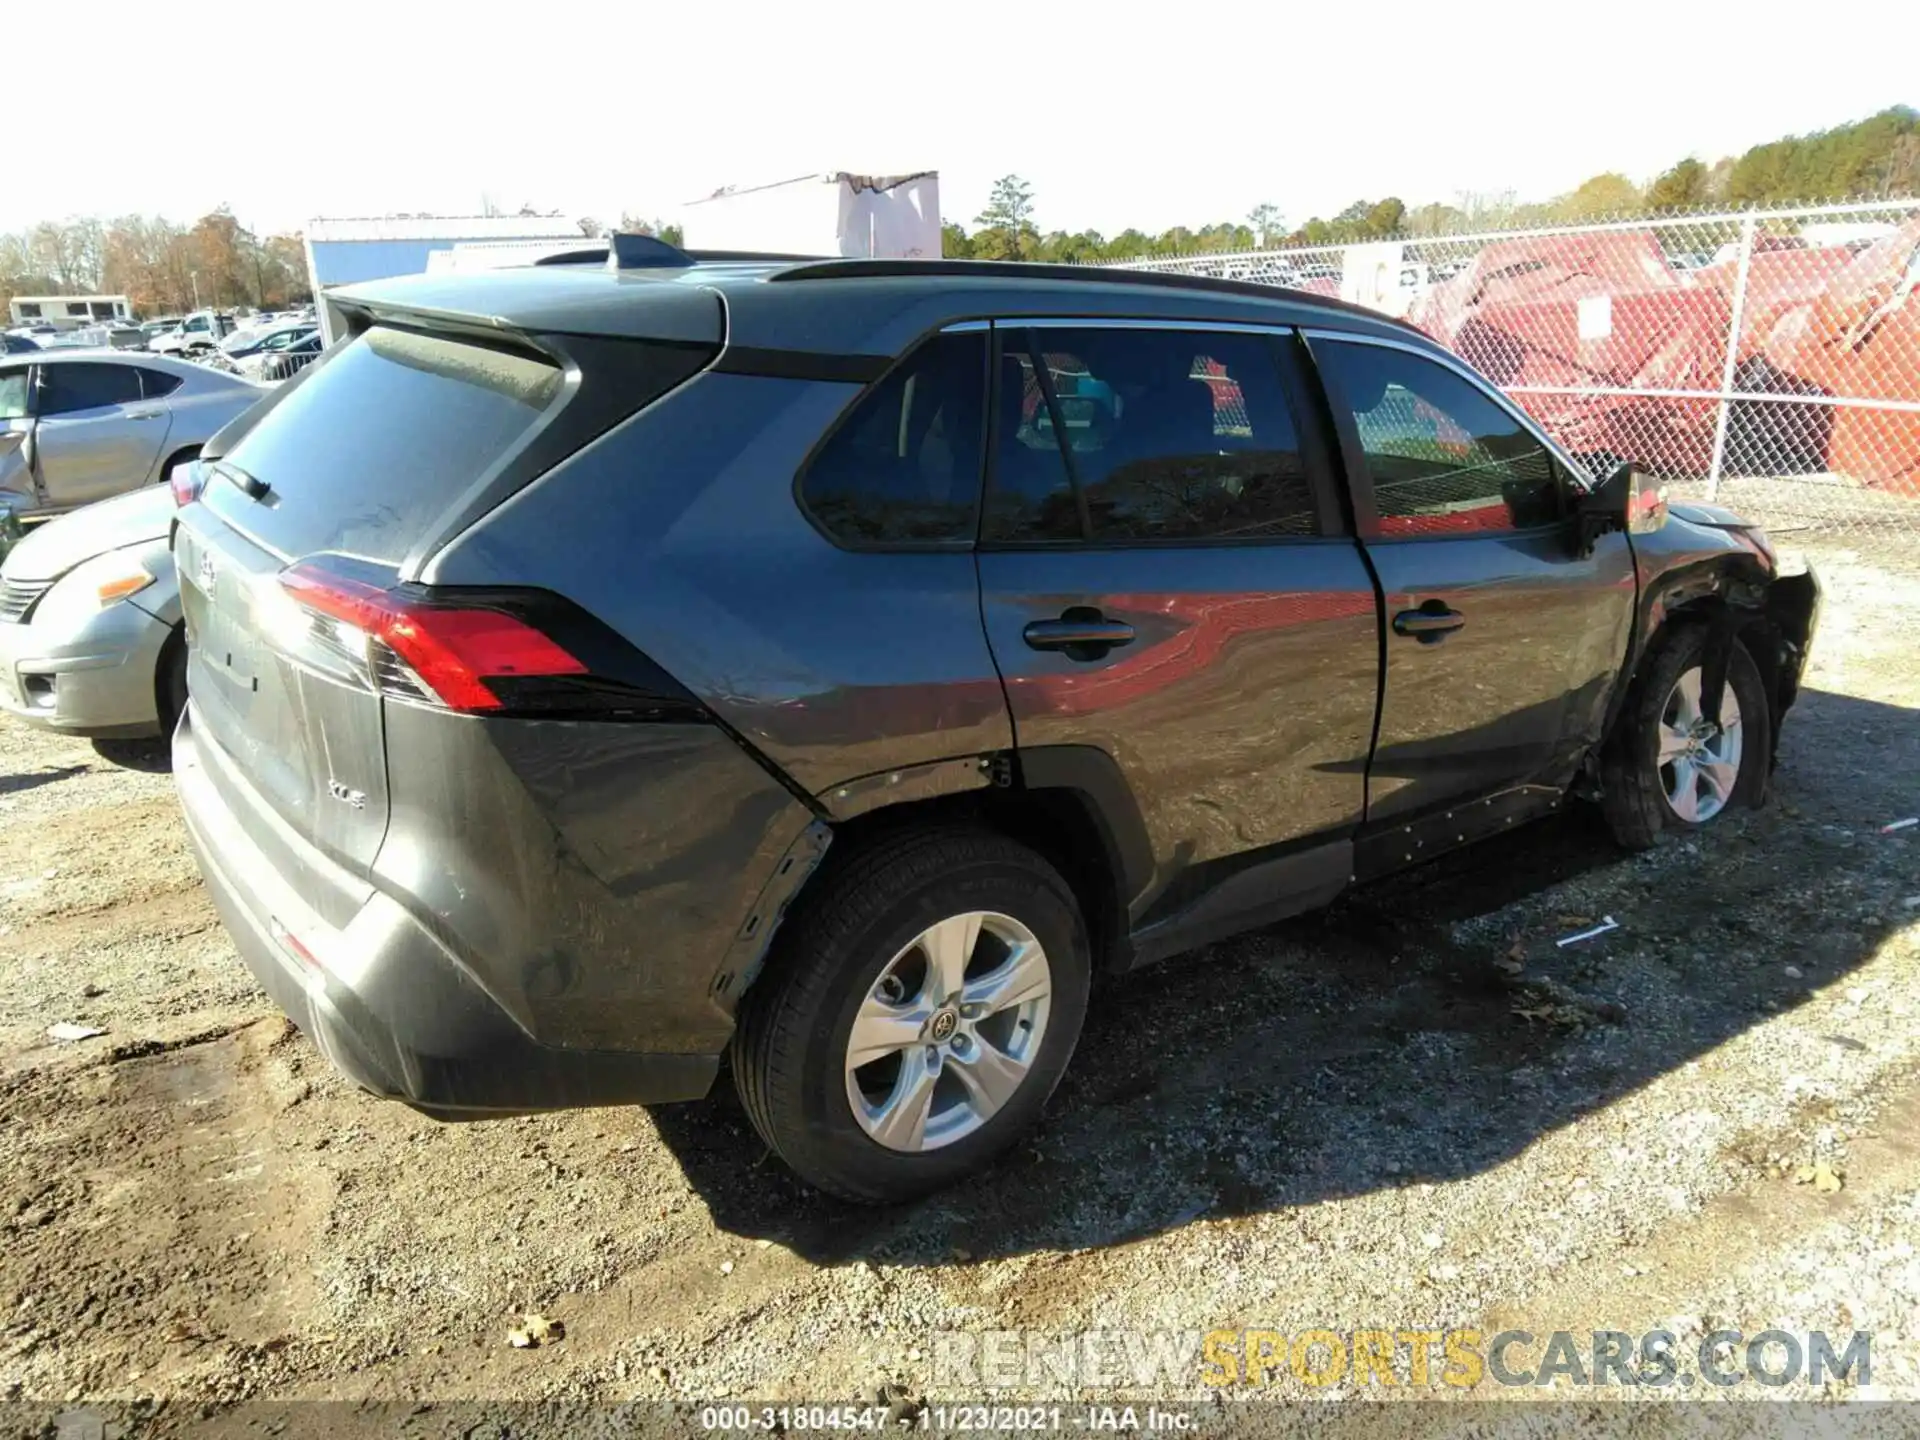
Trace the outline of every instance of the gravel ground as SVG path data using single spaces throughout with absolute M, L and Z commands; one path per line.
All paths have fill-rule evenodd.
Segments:
M 966 1334 L 1020 1330 L 1047 1342 L 1088 1330 L 1502 1329 L 1672 1331 L 1684 1355 L 1711 1329 L 1873 1332 L 1871 1381 L 1713 1391 L 1737 1398 L 1920 1397 L 1920 828 L 1882 835 L 1883 823 L 1920 812 L 1920 578 L 1890 558 L 1822 553 L 1828 602 L 1805 697 L 1787 723 L 1774 805 L 1633 859 L 1612 850 L 1591 816 L 1577 812 L 1352 896 L 1337 907 L 1118 982 L 1097 997 L 1075 1066 L 1034 1141 L 978 1181 L 903 1211 L 860 1211 L 814 1197 L 766 1158 L 727 1090 L 703 1105 L 443 1126 L 354 1092 L 269 1005 L 233 954 L 195 878 L 160 755 L 0 729 L 0 1394 L 27 1407 L 157 1399 L 189 1406 L 245 1400 L 864 1401 L 887 1381 L 914 1399 L 985 1399 L 961 1372 Z M 1081 1371 L 1040 1373 L 996 1399 L 1223 1401 L 1189 1358 L 1156 1383 L 1086 1385 Z M 1442 1394 L 1432 1387 L 1307 1386 L 1283 1364 L 1259 1396 Z M 529 1310 L 563 1322 L 565 1337 L 519 1350 L 506 1333 Z M 58 1044 L 45 1031 L 61 1020 L 103 1028 L 102 1037 Z M 1552 941 L 1606 915 L 1620 928 L 1574 947 Z

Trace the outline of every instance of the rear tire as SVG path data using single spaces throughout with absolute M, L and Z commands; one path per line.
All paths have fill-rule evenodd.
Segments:
M 1086 930 L 1071 890 L 1051 865 L 1029 849 L 986 830 L 947 828 L 893 834 L 835 868 L 780 933 L 764 974 L 742 1003 L 732 1054 L 736 1088 L 761 1139 L 805 1181 L 832 1194 L 870 1204 L 906 1200 L 978 1170 L 1032 1126 L 1065 1070 L 1084 1020 L 1092 969 Z
M 1650 849 L 1668 831 L 1693 831 L 1709 825 L 1736 805 L 1757 805 L 1764 799 L 1772 747 L 1770 707 L 1758 668 L 1738 638 L 1732 641 L 1722 719 L 1737 719 L 1738 741 L 1730 748 L 1725 737 L 1710 737 L 1694 752 L 1675 759 L 1672 753 L 1688 723 L 1684 693 L 1690 681 L 1695 699 L 1710 628 L 1699 623 L 1675 623 L 1660 639 L 1642 665 L 1602 760 L 1601 809 L 1616 840 L 1630 850 Z M 1723 779 L 1728 767 L 1734 771 L 1731 781 Z

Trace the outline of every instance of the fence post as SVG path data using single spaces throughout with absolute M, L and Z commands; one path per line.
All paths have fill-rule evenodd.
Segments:
M 1723 468 L 1746 297 L 1757 226 L 1755 218 L 1750 215 L 1743 219 L 1740 234 L 1740 249 L 1731 304 L 1729 330 L 1720 386 L 1720 395 L 1712 453 L 1706 488 L 1706 499 L 1711 502 L 1716 499 Z

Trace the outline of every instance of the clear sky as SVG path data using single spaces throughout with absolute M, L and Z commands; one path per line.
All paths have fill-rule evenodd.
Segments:
M 827 171 L 939 170 L 945 216 L 971 224 L 996 176 L 1016 171 L 1033 185 L 1041 229 L 1120 231 L 1238 219 L 1270 200 L 1295 224 L 1361 197 L 1452 201 L 1464 190 L 1547 198 L 1606 168 L 1643 180 L 1689 152 L 1705 159 L 1919 98 L 1920 12 L 1914 0 L 1853 0 L 1822 6 L 1601 3 L 1285 3 L 1083 0 L 1079 3 L 832 3 L 383 0 L 165 0 L 6 0 L 0 33 L 17 110 L 0 230 L 75 214 L 160 213 L 183 222 L 223 202 L 262 233 L 298 227 L 312 216 L 479 212 L 483 198 L 614 221 L 622 211 L 660 216 L 711 190 Z

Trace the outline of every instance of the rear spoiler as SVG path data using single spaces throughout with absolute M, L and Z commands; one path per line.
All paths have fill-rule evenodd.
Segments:
M 690 268 L 702 263 L 754 262 L 812 262 L 832 257 L 772 252 L 713 250 L 687 250 L 653 236 L 635 233 L 615 233 L 608 236 L 606 245 L 567 251 L 543 257 L 532 262 L 537 266 L 603 264 L 610 270 L 657 268 Z

